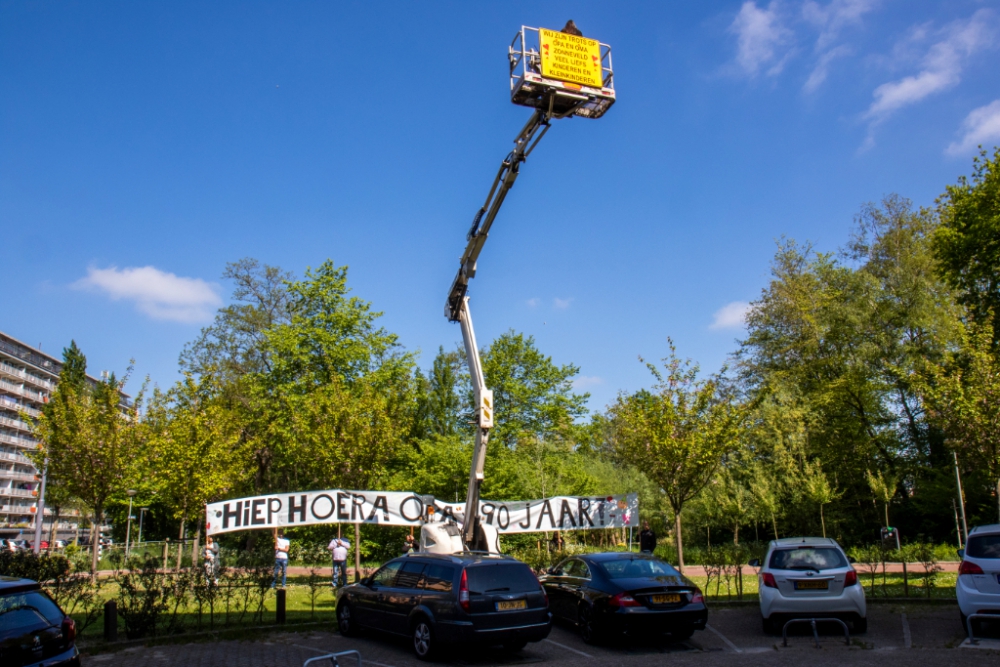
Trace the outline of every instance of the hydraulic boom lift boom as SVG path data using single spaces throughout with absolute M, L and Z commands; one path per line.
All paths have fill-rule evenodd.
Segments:
M 590 118 L 600 117 L 615 101 L 611 66 L 610 47 L 601 43 L 597 48 L 601 56 L 596 65 L 603 87 L 588 87 L 542 76 L 542 45 L 547 58 L 549 44 L 541 44 L 543 31 L 523 26 L 509 48 L 512 102 L 536 109 L 514 141 L 515 147 L 502 162 L 483 206 L 477 211 L 467 236 L 467 246 L 460 259 L 460 267 L 450 290 L 445 308 L 445 317 L 460 324 L 476 401 L 476 435 L 461 531 L 461 540 L 467 550 L 492 551 L 483 531 L 479 529 L 478 510 L 489 432 L 494 424 L 493 392 L 486 387 L 470 312 L 467 293 L 469 282 L 476 274 L 477 261 L 501 206 L 519 174 L 519 168 L 549 129 L 551 120 L 577 115 Z M 537 46 L 528 44 L 533 33 Z

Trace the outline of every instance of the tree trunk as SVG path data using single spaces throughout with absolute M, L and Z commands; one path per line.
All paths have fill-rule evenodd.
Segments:
M 888 508 L 888 501 L 884 504 L 885 510 L 885 526 L 888 528 L 890 525 L 889 521 Z
M 683 574 L 684 568 L 682 533 L 682 529 L 681 516 L 680 512 L 675 510 L 675 539 L 678 555 L 678 571 Z
M 773 531 L 774 531 L 774 535 L 776 540 L 779 539 L 777 526 L 776 523 L 776 518 L 774 513 L 772 510 L 771 514 Z
M 183 551 L 183 543 L 186 519 L 186 517 L 182 517 L 180 524 L 179 538 L 177 555 L 176 568 L 177 572 L 181 571 Z
M 50 527 L 49 552 L 51 552 L 55 547 L 56 530 L 60 513 L 60 507 L 56 506 L 53 509 L 53 518 Z
M 822 535 L 825 539 L 826 537 L 825 521 L 824 516 L 823 505 L 821 502 L 820 507 L 821 523 L 822 531 Z
M 734 545 L 738 546 L 739 542 L 738 543 L 739 535 L 739 523 L 737 522 L 734 526 Z
M 92 557 L 91 570 L 92 578 L 96 580 L 99 557 L 100 541 L 100 517 L 102 512 L 100 508 L 95 508 L 92 521 L 91 532 L 91 543 Z

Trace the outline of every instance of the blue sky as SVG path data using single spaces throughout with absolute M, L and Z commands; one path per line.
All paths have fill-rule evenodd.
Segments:
M 90 371 L 121 370 L 135 357 L 137 373 L 165 387 L 177 378 L 177 355 L 230 292 L 219 277 L 226 262 L 249 256 L 300 273 L 328 258 L 348 266 L 354 292 L 385 313 L 384 322 L 428 366 L 439 345 L 454 347 L 461 332 L 441 314 L 467 228 L 511 142 L 530 112 L 509 102 L 505 49 L 521 24 L 559 29 L 567 19 L 613 48 L 618 102 L 602 120 L 559 120 L 526 164 L 492 231 L 470 293 L 481 345 L 508 329 L 530 333 L 556 362 L 578 364 L 594 410 L 651 380 L 637 357 L 664 357 L 669 336 L 707 371 L 717 371 L 742 335 L 741 314 L 767 282 L 776 239 L 784 235 L 833 251 L 845 241 L 860 205 L 896 192 L 926 206 L 970 167 L 977 143 L 1000 144 L 1000 2 L 890 0 L 602 3 L 65 2 L 0 2 L 0 226 L 4 239 L 2 331 L 56 354 L 74 337 L 90 359 Z

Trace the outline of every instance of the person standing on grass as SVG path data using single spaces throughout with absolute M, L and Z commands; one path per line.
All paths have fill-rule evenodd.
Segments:
M 652 553 L 655 551 L 657 538 L 655 532 L 651 530 L 648 521 L 643 521 L 643 529 L 640 533 L 639 540 L 640 551 L 646 553 Z
M 281 585 L 283 589 L 286 585 L 287 576 L 288 554 L 290 546 L 290 541 L 284 537 L 283 531 L 279 530 L 276 537 L 275 544 L 275 557 L 274 576 L 271 588 L 276 588 L 278 573 L 281 572 L 282 580 Z
M 219 547 L 212 537 L 208 535 L 204 549 L 204 570 L 207 583 L 218 585 L 219 559 Z
M 350 547 L 350 543 L 346 538 L 336 537 L 329 543 L 328 548 L 331 552 L 332 556 L 332 577 L 331 586 L 334 588 L 345 585 L 347 581 L 347 574 L 346 561 Z

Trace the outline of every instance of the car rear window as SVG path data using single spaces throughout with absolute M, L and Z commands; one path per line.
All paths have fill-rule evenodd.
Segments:
M 605 561 L 599 563 L 610 579 L 633 578 L 650 578 L 664 576 L 676 576 L 680 574 L 667 562 L 651 559 L 638 559 L 625 558 L 617 560 Z
M 471 594 L 482 594 L 490 592 L 505 592 L 520 593 L 540 590 L 540 584 L 528 566 L 522 563 L 500 563 L 470 566 L 466 569 L 467 575 L 467 584 Z
M 848 563 L 840 550 L 832 547 L 812 547 L 804 546 L 791 549 L 778 549 L 772 553 L 769 565 L 770 569 L 795 570 L 822 570 L 846 567 Z
M 448 566 L 433 564 L 428 564 L 424 570 L 423 587 L 427 590 L 442 592 L 450 592 L 452 589 L 452 583 L 454 576 L 454 569 Z
M 994 559 L 1000 559 L 1000 534 L 993 534 L 991 535 L 974 535 L 969 537 L 966 549 L 966 555 L 973 558 Z
M 20 593 L 0 594 L 0 640 L 19 636 L 34 629 L 38 629 L 60 623 L 63 617 L 62 613 L 53 601 L 44 594 L 36 591 L 29 591 Z

